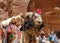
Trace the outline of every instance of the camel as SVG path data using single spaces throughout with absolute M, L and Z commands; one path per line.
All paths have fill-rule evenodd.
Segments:
M 19 30 L 24 31 L 25 37 L 25 42 L 28 43 L 36 43 L 36 37 L 40 36 L 39 35 L 39 32 L 42 28 L 44 26 L 41 15 L 40 15 L 35 12 L 27 12 L 25 16 L 24 23 L 22 26 L 23 27 Z

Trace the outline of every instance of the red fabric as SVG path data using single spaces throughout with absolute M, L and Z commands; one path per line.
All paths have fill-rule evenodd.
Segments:
M 11 32 L 10 26 L 6 27 L 9 29 L 6 31 Z
M 2 30 L 0 30 L 0 37 L 2 34 Z
M 15 30 L 16 28 L 17 30 L 17 26 L 15 25 L 11 25 L 11 28 Z
M 8 32 L 11 32 L 10 28 L 9 30 L 8 28 Z
M 41 10 L 39 9 L 38 9 L 35 11 L 39 14 L 41 14 Z
M 18 39 L 22 38 L 21 37 L 21 32 L 19 30 L 18 35 Z

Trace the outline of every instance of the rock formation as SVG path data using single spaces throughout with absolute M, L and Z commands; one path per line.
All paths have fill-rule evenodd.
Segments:
M 29 2 L 31 0 L 17 0 L 19 1 L 15 0 L 0 0 L 0 23 L 3 19 L 4 20 L 10 17 L 18 15 L 20 12 L 24 13 L 28 11 L 26 10 Z

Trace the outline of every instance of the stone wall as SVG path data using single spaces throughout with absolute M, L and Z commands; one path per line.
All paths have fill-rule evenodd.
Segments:
M 50 10 L 48 14 L 48 11 L 45 15 L 46 19 L 46 26 L 48 26 L 47 31 L 50 27 L 50 31 L 52 31 L 52 30 L 56 32 L 58 31 L 59 33 L 60 29 L 60 19 L 59 21 L 60 17 L 60 8 L 57 7 L 55 7 L 59 9 L 53 9 L 51 12 Z
M 46 0 L 30 0 L 30 3 L 28 7 L 28 11 L 33 11 L 34 8 L 35 10 L 39 8 L 41 9 L 43 13 L 51 10 L 55 7 L 60 7 L 60 0 L 48 0 L 50 1 Z

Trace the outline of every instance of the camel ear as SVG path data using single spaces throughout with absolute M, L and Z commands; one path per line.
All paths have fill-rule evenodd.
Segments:
M 33 19 L 35 20 L 37 17 L 38 16 L 34 16 Z

